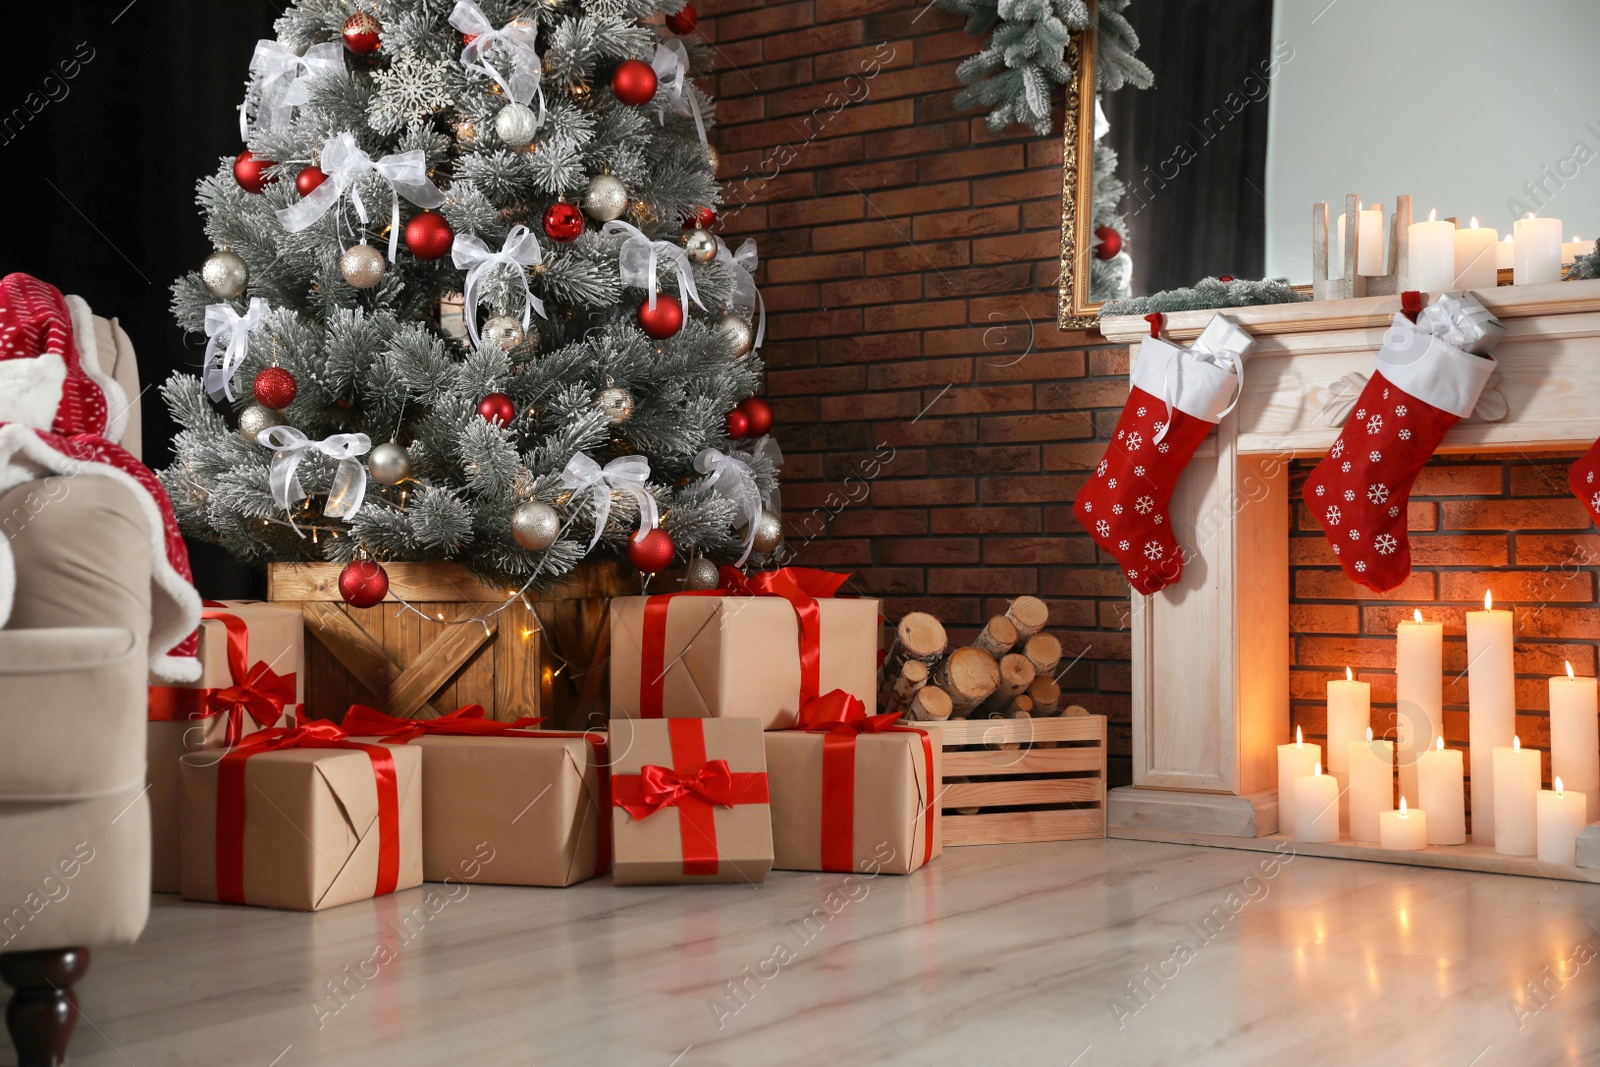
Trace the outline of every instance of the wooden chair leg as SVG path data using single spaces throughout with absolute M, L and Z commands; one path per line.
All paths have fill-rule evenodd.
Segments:
M 91 956 L 87 947 L 0 954 L 0 978 L 15 990 L 6 1009 L 6 1024 L 18 1056 L 18 1067 L 60 1067 L 66 1063 L 67 1048 L 78 1016 L 77 1000 L 72 986 L 84 976 Z

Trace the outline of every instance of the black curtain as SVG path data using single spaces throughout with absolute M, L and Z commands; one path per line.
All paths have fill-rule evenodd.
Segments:
M 1129 254 L 1134 263 L 1132 290 L 1135 296 L 1190 285 L 1211 274 L 1259 279 L 1265 264 L 1265 170 L 1269 84 L 1263 73 L 1271 66 L 1272 0 L 1139 0 L 1125 12 L 1141 40 L 1138 55 L 1155 73 L 1153 89 L 1124 89 L 1105 95 L 1102 103 L 1110 128 L 1104 140 L 1120 155 L 1118 174 L 1128 185 Z
M 144 393 L 141 404 L 145 461 L 157 469 L 169 462 L 173 426 L 155 389 L 176 367 L 197 368 L 204 338 L 182 334 L 169 314 L 169 283 L 182 272 L 197 268 L 210 249 L 194 199 L 195 180 L 241 149 L 236 112 L 255 41 L 270 36 L 279 7 L 269 0 L 92 0 L 39 4 L 40 15 L 9 11 L 0 51 L 5 89 L 0 98 L 0 159 L 4 159 L 5 221 L 0 224 L 0 273 L 27 272 L 85 299 L 98 314 L 120 319 L 138 353 Z M 240 564 L 215 547 L 189 543 L 199 591 L 211 597 L 259 596 L 264 590 L 263 569 Z

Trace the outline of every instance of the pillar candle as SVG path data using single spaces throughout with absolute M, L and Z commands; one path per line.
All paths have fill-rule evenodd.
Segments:
M 1412 223 L 1409 228 L 1409 253 L 1406 279 L 1402 279 L 1401 288 L 1429 292 L 1441 292 L 1453 288 L 1456 275 L 1456 228 L 1453 222 L 1436 220 L 1436 210 L 1430 210 L 1428 220 Z
M 1295 743 L 1278 746 L 1279 820 L 1280 829 L 1287 833 L 1296 826 L 1296 792 L 1292 786 L 1296 778 L 1311 775 L 1314 766 L 1320 762 L 1321 748 L 1315 744 L 1308 746 L 1304 745 L 1301 729 L 1297 726 Z
M 1455 275 L 1454 288 L 1461 289 L 1494 288 L 1497 284 L 1498 257 L 1497 253 L 1498 231 L 1491 228 L 1480 228 L 1477 217 L 1471 217 L 1469 228 L 1456 230 L 1454 263 Z
M 1348 750 L 1350 780 L 1349 785 L 1350 835 L 1359 841 L 1380 841 L 1380 813 L 1393 810 L 1393 744 L 1386 741 L 1373 741 L 1370 728 L 1366 731 L 1367 741 L 1350 743 Z
M 1492 609 L 1492 597 L 1486 591 L 1483 611 L 1466 612 L 1469 699 L 1469 739 L 1473 841 L 1481 845 L 1494 845 L 1494 749 L 1510 745 L 1515 731 L 1514 644 L 1512 611 Z
M 1540 790 L 1537 799 L 1537 857 L 1540 862 L 1572 866 L 1575 862 L 1575 845 L 1577 834 L 1584 828 L 1587 809 L 1585 795 L 1580 792 L 1564 791 L 1562 777 L 1555 776 L 1553 790 Z
M 1382 204 L 1376 204 L 1358 211 L 1357 242 L 1357 273 L 1363 276 L 1383 276 L 1386 272 L 1386 248 L 1384 244 L 1384 210 Z M 1336 225 L 1338 240 L 1338 261 L 1341 277 L 1345 254 L 1345 227 L 1346 215 L 1341 214 Z M 1330 267 L 1330 278 L 1334 274 Z
M 1338 841 L 1338 787 L 1334 777 L 1323 774 L 1320 762 L 1314 765 L 1312 774 L 1299 776 L 1293 782 L 1296 817 L 1293 836 L 1298 840 L 1311 843 L 1324 843 Z
M 1549 679 L 1550 741 L 1553 775 L 1562 778 L 1571 792 L 1586 795 L 1585 824 L 1600 821 L 1600 710 L 1597 706 L 1597 679 L 1573 677 L 1571 663 L 1566 663 L 1567 676 Z
M 1592 253 L 1595 249 L 1595 242 L 1585 240 L 1578 236 L 1574 235 L 1571 240 L 1562 244 L 1561 258 L 1563 266 L 1570 266 L 1578 256 Z
M 1537 217 L 1531 214 L 1513 223 L 1514 246 L 1513 259 L 1515 284 L 1534 284 L 1561 281 L 1563 272 L 1561 263 L 1562 227 L 1561 220 Z
M 1425 809 L 1408 810 L 1405 797 L 1401 796 L 1399 809 L 1380 813 L 1380 847 L 1384 849 L 1412 851 L 1423 849 L 1427 842 L 1428 815 Z
M 1539 752 L 1521 749 L 1519 739 L 1514 736 L 1511 747 L 1500 746 L 1493 749 L 1496 786 L 1494 807 L 1495 845 L 1497 853 L 1531 858 L 1536 852 L 1536 799 L 1540 791 L 1541 769 Z
M 1424 621 L 1418 609 L 1412 620 L 1399 623 L 1397 634 L 1396 689 L 1400 735 L 1397 742 L 1399 759 L 1401 793 L 1417 797 L 1417 762 L 1442 734 L 1442 623 Z
M 1508 233 L 1503 238 L 1496 246 L 1496 269 L 1514 269 L 1514 242 L 1513 235 Z
M 1337 777 L 1347 777 L 1350 743 L 1363 741 L 1370 725 L 1370 683 L 1353 680 L 1353 674 L 1348 667 L 1346 680 L 1331 680 L 1326 684 L 1327 700 L 1326 714 L 1329 770 Z
M 1463 783 L 1463 752 L 1444 749 L 1442 737 L 1437 739 L 1435 748 L 1423 754 L 1418 766 L 1419 802 L 1423 811 L 1428 812 L 1426 841 L 1430 844 L 1455 845 L 1465 843 L 1465 803 Z

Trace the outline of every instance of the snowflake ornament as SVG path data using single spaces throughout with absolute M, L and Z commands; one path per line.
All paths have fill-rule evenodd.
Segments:
M 1375 434 L 1381 431 L 1383 424 L 1382 416 L 1374 415 L 1367 421 L 1366 427 L 1369 434 Z
M 1398 434 L 1399 439 L 1403 441 L 1407 441 L 1411 439 L 1412 434 L 1409 429 L 1401 429 Z
M 1382 457 L 1381 452 L 1374 450 L 1369 453 L 1369 462 L 1376 464 L 1382 462 Z
M 1367 496 L 1370 502 L 1377 506 L 1386 503 L 1389 498 L 1390 492 L 1387 486 L 1382 483 L 1377 483 L 1370 486 L 1367 491 Z
M 1396 549 L 1398 545 L 1397 539 L 1389 534 L 1381 534 L 1374 541 L 1374 547 L 1379 554 L 1384 555 L 1392 554 Z
M 1155 507 L 1153 497 L 1146 495 L 1138 498 L 1134 504 L 1136 512 L 1142 515 L 1146 515 L 1153 511 Z
M 1392 505 L 1389 509 L 1388 513 L 1391 518 L 1398 517 L 1401 509 L 1396 505 Z
M 1083 505 L 1085 513 L 1092 513 L 1093 509 L 1093 501 L 1085 501 Z
M 1153 523 L 1160 526 L 1164 521 L 1164 515 L 1158 513 L 1153 516 Z
M 1346 489 L 1343 494 L 1344 500 L 1347 502 L 1354 502 L 1355 498 L 1355 492 L 1351 489 Z
M 1121 539 L 1118 544 L 1119 551 L 1127 551 L 1131 547 L 1129 541 L 1125 539 Z
M 1108 487 L 1113 489 L 1117 488 L 1118 483 L 1118 479 L 1112 478 L 1108 480 Z
M 1107 520 L 1101 519 L 1096 522 L 1095 530 L 1098 536 L 1105 537 L 1109 535 L 1110 531 L 1110 525 Z
M 1361 534 L 1359 530 L 1355 528 L 1351 528 L 1349 531 L 1349 536 L 1352 541 L 1357 541 L 1361 539 Z
M 1365 560 L 1357 560 L 1354 565 L 1355 570 L 1359 573 L 1364 573 L 1367 568 Z
M 1139 450 L 1143 443 L 1142 435 L 1136 432 L 1127 434 L 1126 444 L 1128 451 L 1135 451 Z
M 371 105 L 371 114 L 377 125 L 393 130 L 410 121 L 426 119 L 434 113 L 452 105 L 454 100 L 447 87 L 449 64 L 445 61 L 430 62 L 413 53 L 402 53 L 387 69 L 374 72 L 372 78 L 377 87 Z
M 1135 465 L 1133 472 L 1136 477 L 1143 477 L 1146 473 L 1146 468 L 1141 465 Z
M 1164 555 L 1164 551 L 1160 543 L 1152 540 L 1146 543 L 1143 550 L 1146 558 L 1153 562 L 1160 559 Z
M 1321 496 L 1325 495 L 1326 490 L 1325 486 L 1319 484 L 1315 488 L 1316 495 L 1320 497 Z
M 1347 460 L 1342 463 L 1341 468 L 1342 473 L 1349 473 L 1352 468 L 1352 462 Z
M 1336 506 L 1330 506 L 1325 513 L 1326 521 L 1331 525 L 1337 525 L 1341 522 L 1342 514 L 1340 509 Z
M 1157 445 L 1157 449 L 1160 453 L 1164 453 L 1168 452 L 1170 448 L 1170 444 L 1166 442 L 1162 442 Z
M 1114 515 L 1121 515 L 1124 511 L 1123 505 L 1119 504 L 1113 504 L 1112 511 Z
M 1397 405 L 1394 412 L 1397 417 L 1404 417 L 1408 414 L 1408 410 L 1406 406 L 1402 404 L 1403 405 Z
M 1137 569 L 1128 569 L 1126 573 L 1131 581 L 1138 581 L 1139 573 Z
M 1141 406 L 1136 409 L 1136 417 L 1142 418 L 1147 414 L 1147 409 L 1145 406 Z
M 1366 418 L 1366 409 L 1362 408 L 1355 411 L 1354 417 L 1358 422 Z

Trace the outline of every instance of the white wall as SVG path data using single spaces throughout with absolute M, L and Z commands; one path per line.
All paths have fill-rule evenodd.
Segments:
M 1465 225 L 1472 214 L 1504 234 L 1525 209 L 1562 219 L 1567 236 L 1600 237 L 1600 3 L 1595 0 L 1520 0 L 1512 5 L 1478 0 L 1275 0 L 1274 39 L 1294 49 L 1274 80 L 1270 103 L 1267 185 L 1267 275 L 1309 282 L 1311 204 L 1326 200 L 1335 219 L 1348 192 L 1393 209 L 1395 194 L 1410 192 L 1418 219 L 1433 208 Z

